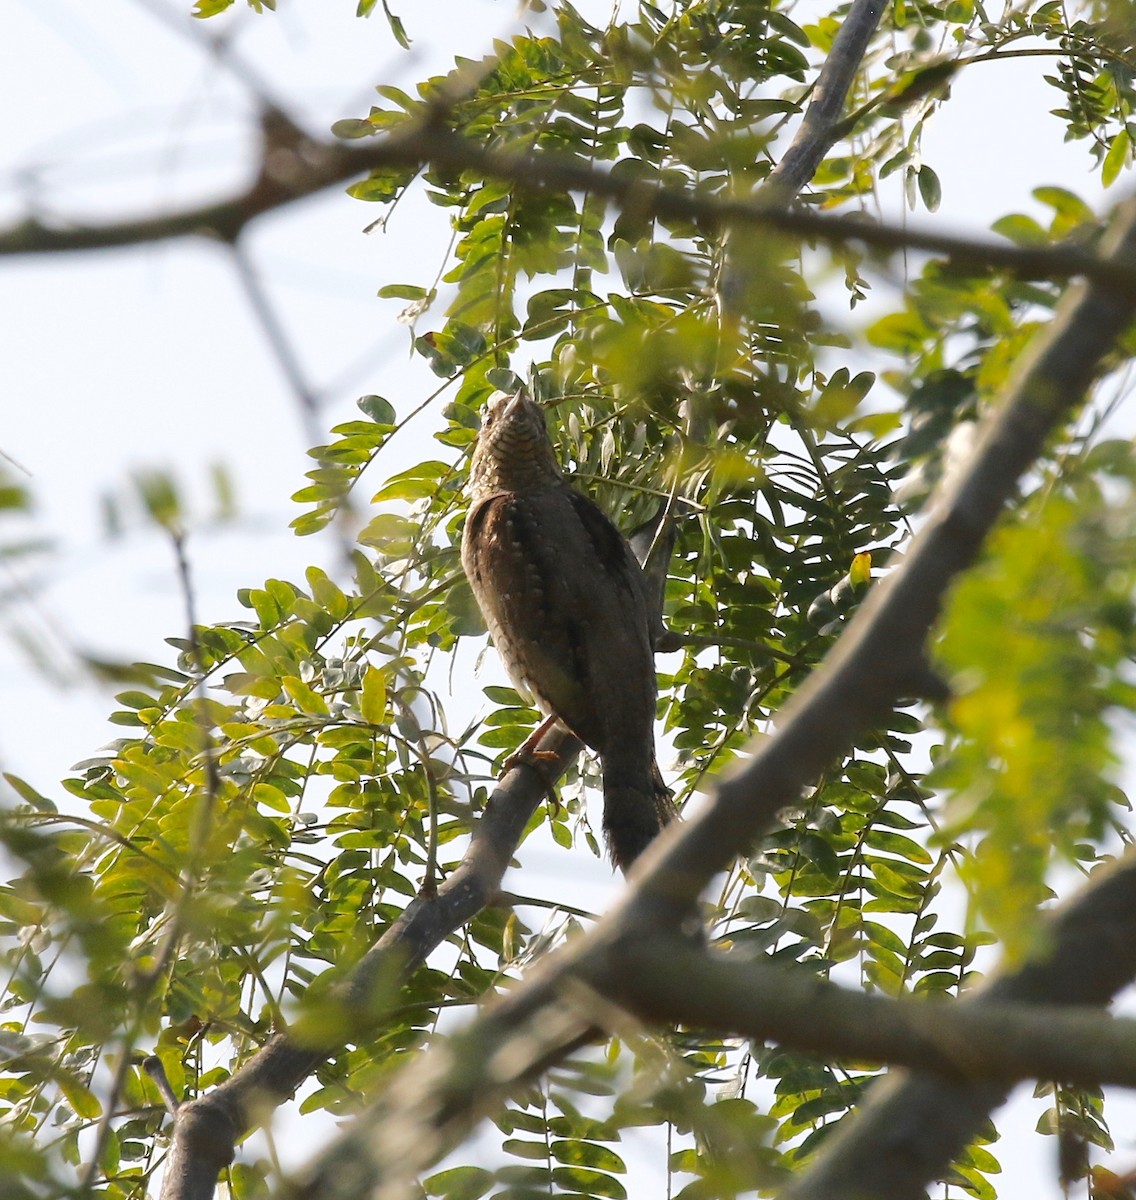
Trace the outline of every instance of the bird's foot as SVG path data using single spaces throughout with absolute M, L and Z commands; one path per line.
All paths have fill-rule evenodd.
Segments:
M 538 744 L 557 722 L 556 716 L 547 716 L 518 749 L 506 757 L 502 765 L 501 778 L 513 769 L 520 766 L 529 766 L 540 776 L 545 786 L 547 798 L 554 812 L 559 812 L 560 803 L 555 791 L 554 782 L 548 775 L 543 764 L 556 762 L 559 756 L 555 752 L 538 750 Z
M 548 716 L 542 721 L 517 750 L 511 753 L 503 762 L 501 774 L 505 774 L 513 768 L 527 763 L 531 765 L 539 761 L 552 761 L 557 757 L 555 753 L 537 750 L 537 746 L 557 721 L 556 716 Z

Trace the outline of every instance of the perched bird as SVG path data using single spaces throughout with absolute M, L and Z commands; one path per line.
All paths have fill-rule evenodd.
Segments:
M 644 574 L 625 538 L 595 503 L 572 488 L 561 473 L 540 406 L 522 389 L 512 396 L 498 393 L 490 400 L 472 459 L 470 483 L 471 504 L 463 535 L 462 564 L 506 670 L 519 691 L 533 697 L 542 711 L 558 718 L 600 757 L 603 771 L 604 805 L 603 828 L 612 859 L 624 873 L 675 812 L 655 759 L 654 730 L 657 685 L 653 657 L 657 620 L 650 607 Z

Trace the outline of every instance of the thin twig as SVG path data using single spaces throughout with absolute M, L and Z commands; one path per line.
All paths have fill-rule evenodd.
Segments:
M 152 1055 L 146 1057 L 142 1064 L 142 1069 L 155 1085 L 161 1095 L 168 1112 L 172 1116 L 176 1116 L 180 1103 L 173 1091 L 161 1059 Z
M 308 380 L 299 359 L 256 270 L 240 242 L 233 242 L 230 247 L 236 273 L 251 308 L 263 330 L 272 351 L 297 402 L 300 411 L 305 440 L 309 446 L 316 446 L 323 441 L 318 397 Z

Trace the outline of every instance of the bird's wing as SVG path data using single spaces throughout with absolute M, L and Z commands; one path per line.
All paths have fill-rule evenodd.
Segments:
M 620 532 L 593 501 L 565 486 L 560 501 L 548 503 L 547 515 L 560 531 L 559 537 L 547 540 L 545 611 L 562 614 L 563 637 L 552 637 L 549 656 L 571 672 L 575 686 L 559 700 L 549 697 L 555 711 L 584 741 L 604 754 L 615 739 L 631 737 L 640 742 L 654 722 L 656 686 L 646 594 L 641 568 Z M 544 524 L 544 513 L 539 506 L 537 512 Z
M 621 534 L 593 502 L 564 485 L 521 496 L 506 492 L 481 501 L 469 515 L 462 558 L 501 656 L 514 682 L 532 692 L 544 708 L 555 713 L 592 748 L 604 753 L 614 740 L 631 737 L 640 741 L 654 720 L 655 679 L 642 571 Z

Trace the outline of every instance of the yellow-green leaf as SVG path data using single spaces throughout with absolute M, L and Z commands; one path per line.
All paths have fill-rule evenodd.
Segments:
M 360 710 L 365 721 L 371 724 L 380 724 L 386 715 L 387 707 L 387 691 L 385 675 L 379 668 L 369 664 L 363 678 L 360 702 Z

